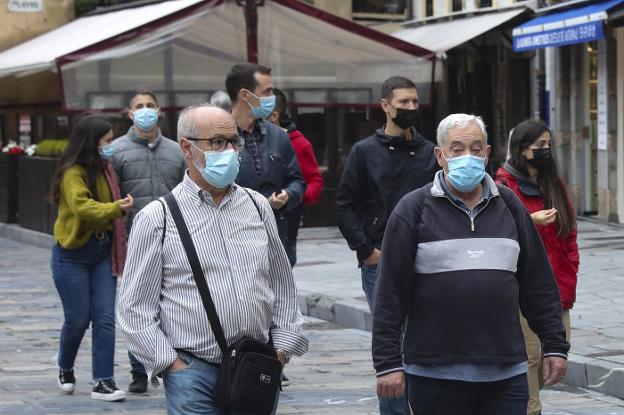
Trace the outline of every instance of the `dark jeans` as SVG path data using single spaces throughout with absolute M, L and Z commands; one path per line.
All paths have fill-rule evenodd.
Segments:
M 131 372 L 133 375 L 138 374 L 145 374 L 146 376 L 146 371 L 142 363 L 137 360 L 135 356 L 128 352 L 128 356 L 130 361 L 131 367 Z
M 218 406 L 214 400 L 214 386 L 216 382 L 218 373 L 218 366 L 207 362 L 182 351 L 177 351 L 180 357 L 188 366 L 182 369 L 164 373 L 163 377 L 166 399 L 167 415 L 190 415 L 194 414 L 209 415 L 254 415 L 235 412 L 229 412 Z M 278 398 L 275 405 L 277 407 Z
M 117 280 L 112 274 L 110 246 L 111 244 L 107 235 L 102 241 L 92 237 L 85 246 L 77 249 L 65 249 L 58 245 L 53 246 L 51 264 L 53 278 L 63 306 L 64 320 L 61 332 L 58 364 L 61 370 L 68 370 L 73 368 L 77 353 L 85 332 L 91 322 L 92 328 L 92 370 L 94 381 L 113 378 L 114 364 L 115 330 L 115 301 Z
M 373 309 L 373 297 L 377 275 L 377 265 L 368 266 L 368 265 L 362 264 L 361 271 L 362 285 L 371 313 Z M 400 398 L 379 398 L 379 409 L 381 415 L 404 415 L 406 412 L 407 402 L 405 396 Z
M 288 224 L 287 237 L 285 247 L 286 252 L 292 267 L 294 267 L 297 261 L 297 244 L 298 232 L 300 224 L 302 212 L 302 206 L 300 205 L 286 212 L 285 215 Z
M 409 401 L 414 415 L 527 415 L 528 391 L 526 373 L 509 379 L 493 382 L 469 382 L 434 379 L 410 375 L 406 375 Z

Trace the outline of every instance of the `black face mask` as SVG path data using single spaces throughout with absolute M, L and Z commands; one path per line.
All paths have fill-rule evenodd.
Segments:
M 552 162 L 552 157 L 550 148 L 542 148 L 540 149 L 531 149 L 533 153 L 533 159 L 527 159 L 527 162 L 533 167 L 539 171 L 544 169 L 548 167 Z
M 397 113 L 396 117 L 392 118 L 392 120 L 399 128 L 406 129 L 415 126 L 419 118 L 419 113 L 418 109 L 412 109 L 414 110 L 400 108 L 396 108 Z

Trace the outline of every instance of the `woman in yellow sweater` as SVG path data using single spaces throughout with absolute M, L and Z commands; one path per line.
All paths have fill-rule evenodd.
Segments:
M 54 226 L 54 234 L 57 244 L 53 247 L 51 263 L 53 278 L 63 306 L 65 320 L 61 332 L 58 358 L 59 370 L 58 384 L 65 393 L 73 393 L 75 386 L 73 367 L 80 344 L 87 328 L 92 324 L 92 368 L 94 383 L 91 398 L 109 401 L 117 401 L 125 398 L 125 393 L 117 388 L 113 379 L 115 335 L 115 299 L 117 282 L 115 276 L 122 276 L 126 245 L 125 230 L 122 219 L 124 212 L 130 209 L 134 202 L 131 195 L 121 199 L 118 184 L 111 165 L 107 160 L 114 150 L 112 129 L 109 122 L 99 117 L 86 117 L 79 121 L 70 138 L 67 148 L 61 156 L 53 190 L 53 199 L 58 205 L 58 217 Z

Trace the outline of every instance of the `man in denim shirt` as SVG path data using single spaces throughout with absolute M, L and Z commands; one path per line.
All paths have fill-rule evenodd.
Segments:
M 225 83 L 227 92 L 232 101 L 232 115 L 236 121 L 239 133 L 245 139 L 245 145 L 240 154 L 240 170 L 235 182 L 239 185 L 255 190 L 267 197 L 275 215 L 281 242 L 286 247 L 288 225 L 285 212 L 298 206 L 302 200 L 306 185 L 299 167 L 293 147 L 286 132 L 264 119 L 272 114 L 275 103 L 275 99 L 270 68 L 250 63 L 241 63 L 233 66 L 227 76 Z

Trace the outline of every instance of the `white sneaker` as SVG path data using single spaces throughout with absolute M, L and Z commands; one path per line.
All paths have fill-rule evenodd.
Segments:
M 125 392 L 117 388 L 113 379 L 99 380 L 93 388 L 91 394 L 91 398 L 100 400 L 111 401 L 119 401 L 124 400 L 126 396 Z
M 58 385 L 62 391 L 68 394 L 72 394 L 75 389 L 75 378 L 73 370 L 71 370 L 64 372 L 60 371 L 58 378 Z

